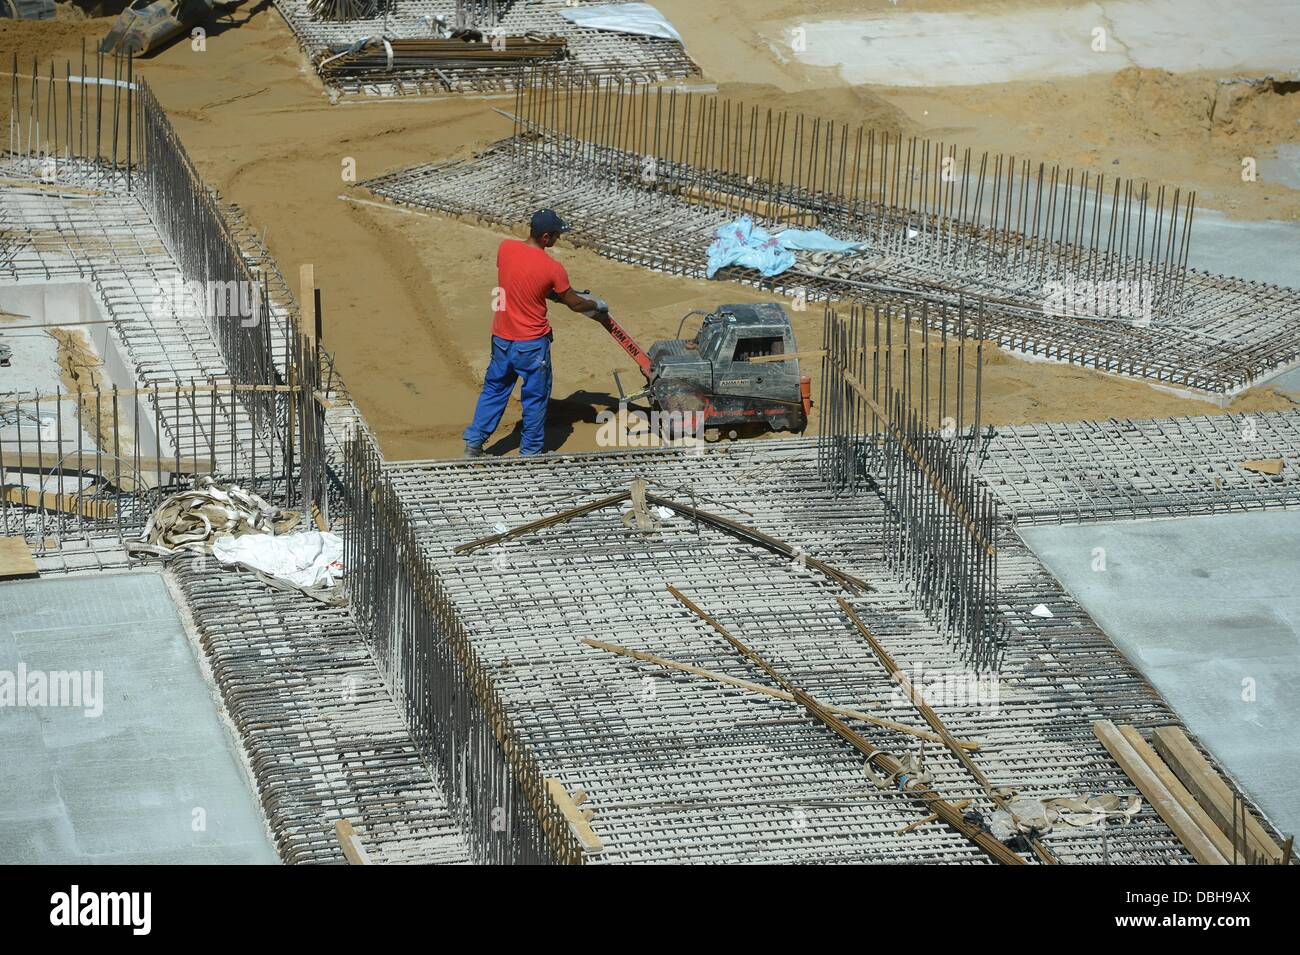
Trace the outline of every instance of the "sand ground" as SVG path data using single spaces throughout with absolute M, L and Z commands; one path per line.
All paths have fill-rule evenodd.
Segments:
M 467 154 L 510 131 L 489 98 L 448 98 L 434 102 L 376 101 L 331 105 L 278 13 L 266 3 L 245 5 L 211 26 L 204 51 L 179 42 L 139 63 L 208 183 L 244 208 L 292 282 L 301 263 L 312 262 L 322 293 L 324 340 L 388 457 L 423 458 L 457 455 L 488 355 L 490 304 L 498 231 L 445 218 L 348 201 L 365 196 L 342 177 L 346 160 L 355 160 L 358 181 L 418 162 Z M 1300 193 L 1275 184 L 1240 182 L 1239 156 L 1300 140 L 1300 96 L 1253 88 L 1226 95 L 1213 77 L 1131 69 L 1114 75 L 980 87 L 910 88 L 846 87 L 833 70 L 809 68 L 774 57 L 765 37 L 793 18 L 859 9 L 851 0 L 659 0 L 659 7 L 680 27 L 690 52 L 725 95 L 1017 153 L 1193 186 L 1208 204 L 1242 219 L 1300 219 Z M 984 414 L 993 423 L 1216 413 L 1216 405 L 1171 395 L 1136 382 L 994 352 L 986 362 Z M 578 288 L 592 288 L 643 344 L 672 335 L 686 311 L 764 297 L 740 286 L 668 277 L 621 265 L 563 244 L 556 250 Z M 615 404 L 612 368 L 636 371 L 601 328 L 563 309 L 552 318 L 556 327 L 555 384 L 548 447 L 574 451 L 595 447 L 596 413 Z M 77 58 L 82 40 L 97 41 L 112 21 L 93 17 L 42 23 L 0 22 L 0 57 Z M 1289 408 L 1291 399 L 1264 387 L 1237 398 L 1230 410 Z M 818 307 L 793 317 L 801 348 L 818 348 L 821 319 Z M 504 454 L 517 447 L 518 404 L 513 402 L 491 448 Z M 913 7 L 995 9 L 1000 3 L 913 2 Z

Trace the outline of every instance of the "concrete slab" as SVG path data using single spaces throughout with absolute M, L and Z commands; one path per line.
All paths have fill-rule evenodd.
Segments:
M 998 83 L 1116 71 L 1131 66 L 1166 69 L 1177 72 L 1212 71 L 1229 72 L 1294 69 L 1294 38 L 1300 31 L 1300 7 L 1291 0 L 1257 0 L 1247 13 L 1227 14 L 1219 0 L 1120 0 L 1116 2 L 1078 4 L 1057 8 L 983 12 L 917 12 L 884 5 L 861 17 L 789 22 L 783 36 L 769 38 L 775 53 L 817 66 L 838 68 L 847 83 L 921 87 Z M 1094 30 L 1106 29 L 1105 51 L 1093 50 Z M 793 49 L 791 28 L 803 29 L 804 48 Z
M 0 583 L 0 750 L 4 755 L 4 772 L 0 776 L 0 863 L 124 863 L 128 864 L 273 863 L 278 860 L 238 758 L 235 739 L 220 718 L 213 690 L 205 679 L 163 578 L 150 574 L 129 574 Z
M 1300 588 L 1300 512 L 1269 512 L 1153 521 L 1021 528 L 1022 535 L 1031 548 L 1166 698 L 1192 731 L 1285 833 L 1300 830 L 1300 735 Z M 1104 571 L 1099 566 L 1097 547 L 1104 550 Z
M 1289 251 L 1300 247 L 1300 222 L 1273 220 L 1248 221 L 1232 219 L 1217 210 L 1203 208 L 1197 210 L 1194 217 L 1188 261 L 1189 267 L 1249 280 L 1267 282 L 1300 289 L 1300 257 Z
M 1275 149 L 1274 157 L 1261 160 L 1259 166 L 1260 176 L 1264 181 L 1280 183 L 1294 189 L 1300 189 L 1300 143 L 1279 144 Z
M 1271 380 L 1269 385 L 1284 393 L 1292 396 L 1300 401 L 1300 368 L 1295 368 Z

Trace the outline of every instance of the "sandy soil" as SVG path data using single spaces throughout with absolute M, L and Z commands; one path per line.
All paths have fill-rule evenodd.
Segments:
M 344 159 L 354 158 L 359 180 L 421 161 L 463 155 L 507 133 L 508 125 L 490 109 L 499 102 L 475 98 L 331 106 L 278 14 L 264 6 L 242 9 L 212 27 L 203 53 L 178 43 L 139 64 L 208 182 L 245 209 L 292 282 L 301 263 L 312 262 L 322 291 L 325 343 L 390 458 L 456 456 L 487 357 L 495 246 L 504 235 L 480 226 L 340 199 L 363 196 L 341 177 Z M 896 129 L 922 130 L 978 145 L 1094 165 L 1119 157 L 1122 171 L 1164 179 L 1181 178 L 1222 197 L 1221 206 L 1241 217 L 1300 216 L 1295 192 L 1272 199 L 1229 182 L 1212 187 L 1213 164 L 1231 160 L 1231 134 L 1205 130 L 1185 115 L 1186 100 L 1208 80 L 1179 77 L 1114 77 L 1036 84 L 1015 90 L 963 88 L 932 91 L 844 88 L 828 70 L 816 75 L 772 58 L 760 31 L 784 18 L 852 8 L 847 0 L 658 1 L 686 36 L 689 50 L 727 94 Z M 984 410 L 993 423 L 1216 412 L 1214 404 L 1171 396 L 1139 383 L 993 353 L 986 368 Z M 557 251 L 578 288 L 593 288 L 643 344 L 672 335 L 686 311 L 763 297 L 743 287 L 653 275 L 562 244 Z M 636 371 L 601 328 L 563 309 L 556 316 L 556 377 L 548 447 L 575 450 L 595 447 L 595 414 L 614 404 L 613 367 Z M 89 19 L 40 24 L 0 22 L 0 59 L 77 55 L 82 36 L 99 38 L 111 20 Z M 1286 142 L 1264 106 L 1244 105 L 1239 135 Z M 1288 407 L 1292 402 L 1268 389 L 1257 389 L 1232 404 L 1233 411 Z M 803 349 L 819 347 L 820 311 L 795 314 L 796 333 Z M 513 403 L 491 449 L 503 453 L 517 447 L 518 404 Z

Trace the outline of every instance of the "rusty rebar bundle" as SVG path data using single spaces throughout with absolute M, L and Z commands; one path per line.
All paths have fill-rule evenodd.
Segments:
M 307 0 L 307 8 L 316 19 L 327 21 L 336 22 L 374 18 L 388 5 L 388 0 Z
M 436 39 L 373 39 L 359 49 L 348 46 L 327 48 L 317 60 L 316 67 L 322 78 L 328 81 L 350 78 L 394 76 L 432 71 L 458 71 L 476 69 L 508 70 L 526 62 L 563 59 L 568 47 L 563 37 L 499 37 L 478 39 L 464 38 Z

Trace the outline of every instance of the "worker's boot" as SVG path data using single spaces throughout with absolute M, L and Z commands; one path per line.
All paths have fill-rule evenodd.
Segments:
M 485 456 L 485 452 L 481 445 L 475 445 L 465 442 L 464 458 L 477 458 Z

